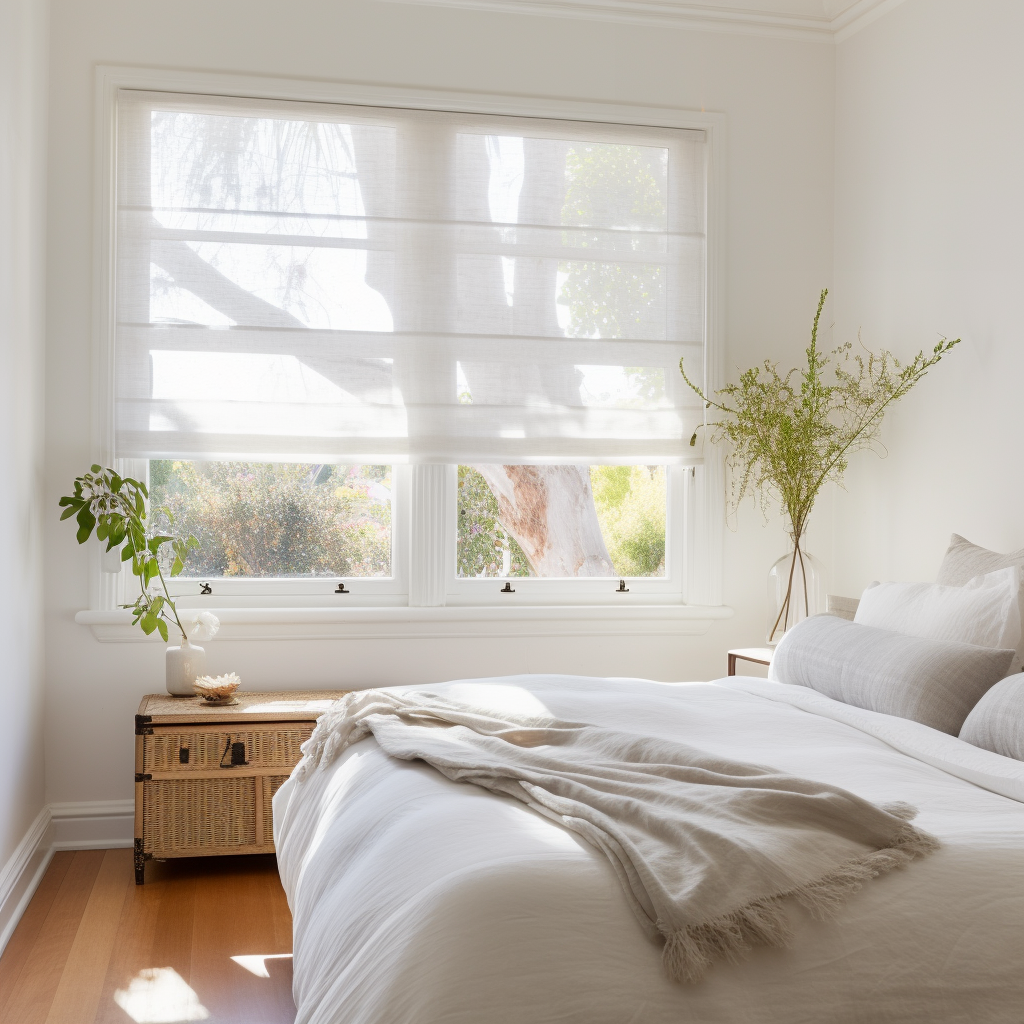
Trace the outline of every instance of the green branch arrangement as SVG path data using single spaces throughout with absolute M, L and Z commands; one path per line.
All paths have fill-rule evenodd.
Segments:
M 922 350 L 905 366 L 889 351 L 855 353 L 850 341 L 825 354 L 818 349 L 819 320 L 829 291 L 821 291 L 804 367 L 780 374 L 777 363 L 767 361 L 742 373 L 738 383 L 725 386 L 713 398 L 687 376 L 682 359 L 679 368 L 686 383 L 718 418 L 695 430 L 689 444 L 695 446 L 699 430 L 706 427 L 710 441 L 730 444 L 728 461 L 732 479 L 732 505 L 734 510 L 746 495 L 759 491 L 765 511 L 770 495 L 779 498 L 794 547 L 785 601 L 769 636 L 773 640 L 780 625 L 787 622 L 797 562 L 805 575 L 801 543 L 814 502 L 827 481 L 840 483 L 851 455 L 876 441 L 887 408 L 905 396 L 961 340 L 941 338 L 929 354 Z M 804 587 L 805 615 L 809 613 L 806 583 Z
M 199 540 L 193 535 L 181 538 L 171 533 L 150 532 L 147 523 L 148 490 L 145 483 L 121 475 L 93 464 L 90 471 L 74 479 L 74 494 L 60 498 L 61 521 L 75 516 L 78 525 L 77 541 L 83 545 L 94 533 L 99 541 L 105 542 L 108 553 L 120 546 L 122 562 L 131 561 L 132 572 L 139 578 L 141 593 L 133 605 L 123 605 L 133 610 L 133 625 L 138 624 L 147 636 L 157 630 L 164 641 L 168 641 L 168 624 L 180 631 L 184 643 L 188 637 L 168 588 L 161 562 L 162 548 L 169 543 L 171 552 L 162 554 L 164 561 L 169 562 L 168 575 L 174 577 L 182 572 L 190 551 L 199 547 Z M 169 509 L 161 507 L 159 511 L 173 527 L 173 517 Z M 156 579 L 163 593 L 151 593 L 150 586 Z

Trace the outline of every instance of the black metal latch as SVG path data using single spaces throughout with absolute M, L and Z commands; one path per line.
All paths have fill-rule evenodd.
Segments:
M 226 743 L 220 762 L 220 767 L 225 768 L 230 768 L 248 765 L 245 749 L 245 743 L 241 741 L 232 742 L 229 737 Z
M 510 582 L 506 582 L 503 588 L 500 589 L 499 593 L 515 593 L 515 590 L 511 586 Z
M 138 782 L 151 781 L 152 779 L 152 775 L 148 773 L 137 772 L 135 775 L 135 782 L 138 783 Z

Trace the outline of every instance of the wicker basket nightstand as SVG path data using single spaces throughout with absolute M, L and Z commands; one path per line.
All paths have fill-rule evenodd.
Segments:
M 288 691 L 239 694 L 238 704 L 220 707 L 207 705 L 201 698 L 176 698 L 161 694 L 144 696 L 135 719 L 135 883 L 143 883 L 146 859 L 274 852 L 271 799 L 301 757 L 300 746 L 309 737 L 320 714 L 347 691 Z

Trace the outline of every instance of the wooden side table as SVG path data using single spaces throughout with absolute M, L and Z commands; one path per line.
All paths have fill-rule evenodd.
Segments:
M 146 859 L 274 852 L 271 799 L 301 757 L 300 745 L 311 735 L 318 717 L 348 691 L 240 692 L 237 704 L 213 707 L 200 698 L 174 698 L 164 693 L 144 696 L 136 716 L 134 865 L 136 884 L 143 884 Z
M 766 666 L 770 665 L 773 652 L 772 648 L 747 648 L 743 649 L 733 649 L 728 652 L 728 676 L 736 676 L 736 662 L 741 660 Z

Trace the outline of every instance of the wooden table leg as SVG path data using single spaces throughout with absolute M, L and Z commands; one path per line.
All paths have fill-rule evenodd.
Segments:
M 730 653 L 728 656 L 728 676 L 735 676 L 736 672 L 736 664 L 737 658 L 735 654 Z

